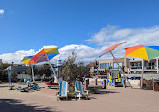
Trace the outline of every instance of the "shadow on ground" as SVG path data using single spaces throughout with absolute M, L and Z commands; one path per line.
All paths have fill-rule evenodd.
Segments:
M 7 86 L 0 86 L 0 88 L 5 88 L 9 86 Z
M 57 111 L 56 108 L 52 108 L 48 107 L 42 108 L 38 106 L 33 106 L 24 104 L 23 105 L 21 100 L 9 99 L 0 99 L 0 111 L 3 112 L 59 112 L 61 111 Z
M 94 94 L 110 94 L 115 93 L 119 93 L 121 92 L 109 91 L 98 91 Z

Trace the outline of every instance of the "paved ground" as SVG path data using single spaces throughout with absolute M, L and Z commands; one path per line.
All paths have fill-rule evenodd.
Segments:
M 15 90 L 8 90 L 7 84 L 0 84 L 0 112 L 76 112 L 118 112 L 159 112 L 159 105 L 158 107 L 159 101 L 159 92 L 155 92 L 151 90 L 130 89 L 130 88 L 109 87 L 108 86 L 106 90 L 100 90 L 100 94 L 95 94 L 90 96 L 91 100 L 84 100 L 78 101 L 74 100 L 66 101 L 56 101 L 56 90 L 52 89 L 45 88 L 40 90 L 41 91 L 32 91 L 28 93 L 23 93 L 19 91 Z M 46 86 L 42 83 L 40 83 L 41 86 Z

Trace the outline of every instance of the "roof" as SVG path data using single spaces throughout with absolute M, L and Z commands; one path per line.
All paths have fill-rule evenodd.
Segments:
M 8 70 L 12 70 L 25 71 L 30 67 L 27 66 L 10 66 L 6 69 Z
M 98 67 L 99 66 L 99 62 L 95 61 L 97 62 L 92 62 L 88 64 L 88 66 L 93 67 L 94 66 Z

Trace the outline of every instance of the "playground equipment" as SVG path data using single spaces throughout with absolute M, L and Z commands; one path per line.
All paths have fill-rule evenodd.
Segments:
M 50 88 L 58 88 L 59 87 L 59 83 L 51 82 L 45 82 L 46 85 Z
M 109 84 L 112 86 L 119 87 L 119 86 L 123 86 L 124 84 L 124 80 L 125 79 L 121 78 L 121 75 L 119 71 L 111 71 L 108 76 L 109 76 L 108 79 Z
M 129 81 L 128 80 L 127 76 L 126 76 L 124 71 L 122 69 L 115 57 L 112 52 L 115 48 L 123 44 L 124 43 L 126 43 L 125 42 L 121 43 L 118 43 L 113 45 L 109 47 L 100 54 L 97 58 L 98 58 L 104 55 L 105 53 L 106 55 L 109 51 L 117 64 L 124 77 L 125 81 L 126 79 L 129 84 L 131 88 L 132 88 L 132 87 Z M 123 86 L 126 87 L 125 83 L 126 84 L 125 82 Z

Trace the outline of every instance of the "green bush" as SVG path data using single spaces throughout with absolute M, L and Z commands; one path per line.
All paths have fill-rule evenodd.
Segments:
M 68 96 L 69 99 L 74 99 L 75 97 L 75 92 L 70 93 L 69 91 Z
M 73 84 L 70 88 L 69 86 L 69 92 L 71 93 L 75 92 L 74 86 Z

